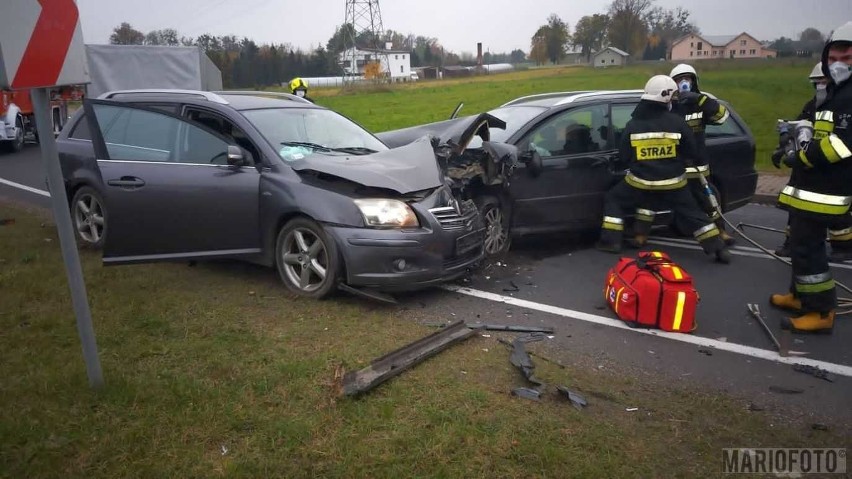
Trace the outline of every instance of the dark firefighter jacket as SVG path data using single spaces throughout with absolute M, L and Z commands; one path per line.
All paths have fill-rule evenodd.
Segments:
M 697 92 L 685 94 L 681 98 L 673 107 L 672 111 L 682 116 L 692 130 L 695 137 L 696 146 L 698 150 L 695 167 L 687 168 L 687 177 L 695 177 L 699 174 L 706 176 L 710 175 L 709 165 L 709 159 L 706 153 L 705 142 L 705 131 L 708 124 L 720 125 L 728 119 L 729 113 L 727 109 L 715 99 L 703 93 Z
M 789 185 L 783 189 L 778 202 L 796 210 L 827 215 L 842 215 L 847 213 L 852 202 L 852 122 L 852 81 L 847 81 L 838 87 L 830 88 L 826 101 L 817 108 L 814 117 L 814 136 L 807 146 L 798 153 L 798 162 L 794 167 L 796 186 Z
M 625 180 L 633 187 L 646 190 L 670 190 L 686 186 L 685 166 L 692 165 L 697 153 L 692 131 L 681 117 L 668 111 L 667 106 L 657 102 L 642 100 L 636 107 L 621 136 L 620 153 L 621 161 L 627 164 L 629 169 Z

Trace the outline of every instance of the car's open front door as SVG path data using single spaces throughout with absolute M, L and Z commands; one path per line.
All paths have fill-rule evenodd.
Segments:
M 84 106 L 96 156 L 104 183 L 104 200 L 107 212 L 106 238 L 103 257 L 105 263 L 124 263 L 193 258 L 234 257 L 256 254 L 260 251 L 258 220 L 259 172 L 253 165 L 244 166 L 228 154 L 229 140 L 203 126 L 164 112 L 115 101 L 87 100 Z

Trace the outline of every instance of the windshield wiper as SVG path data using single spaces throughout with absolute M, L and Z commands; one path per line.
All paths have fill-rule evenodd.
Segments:
M 377 151 L 369 148 L 363 147 L 339 147 L 337 148 L 331 148 L 332 151 L 356 154 L 369 154 L 376 153 Z
M 307 142 L 290 141 L 281 142 L 282 145 L 289 146 L 297 146 L 309 148 L 316 150 L 323 151 L 332 151 L 332 149 L 328 147 L 319 144 Z

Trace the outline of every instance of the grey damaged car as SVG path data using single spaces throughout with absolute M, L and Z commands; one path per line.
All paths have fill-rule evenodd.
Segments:
M 337 113 L 289 95 L 239 92 L 149 91 L 110 92 L 97 100 L 88 100 L 60 134 L 58 146 L 72 217 L 80 244 L 102 248 L 105 265 L 158 261 L 236 258 L 275 267 L 287 288 L 306 297 L 323 298 L 339 288 L 388 300 L 380 291 L 412 290 L 450 280 L 465 273 L 483 257 L 484 228 L 474 203 L 461 200 L 464 186 L 471 181 L 497 184 L 506 181 L 517 161 L 515 147 L 488 142 L 489 129 L 506 127 L 502 121 L 484 114 L 453 125 L 442 134 L 426 136 L 403 147 L 391 149 L 357 124 Z M 476 150 L 467 148 L 473 137 L 478 137 Z

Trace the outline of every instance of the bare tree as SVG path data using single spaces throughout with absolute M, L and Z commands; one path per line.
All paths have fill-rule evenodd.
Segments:
M 653 0 L 615 0 L 611 3 L 608 11 L 610 19 L 607 37 L 610 45 L 632 54 L 636 54 L 642 51 L 645 45 L 648 31 L 648 27 L 645 19 L 648 12 L 653 6 Z

